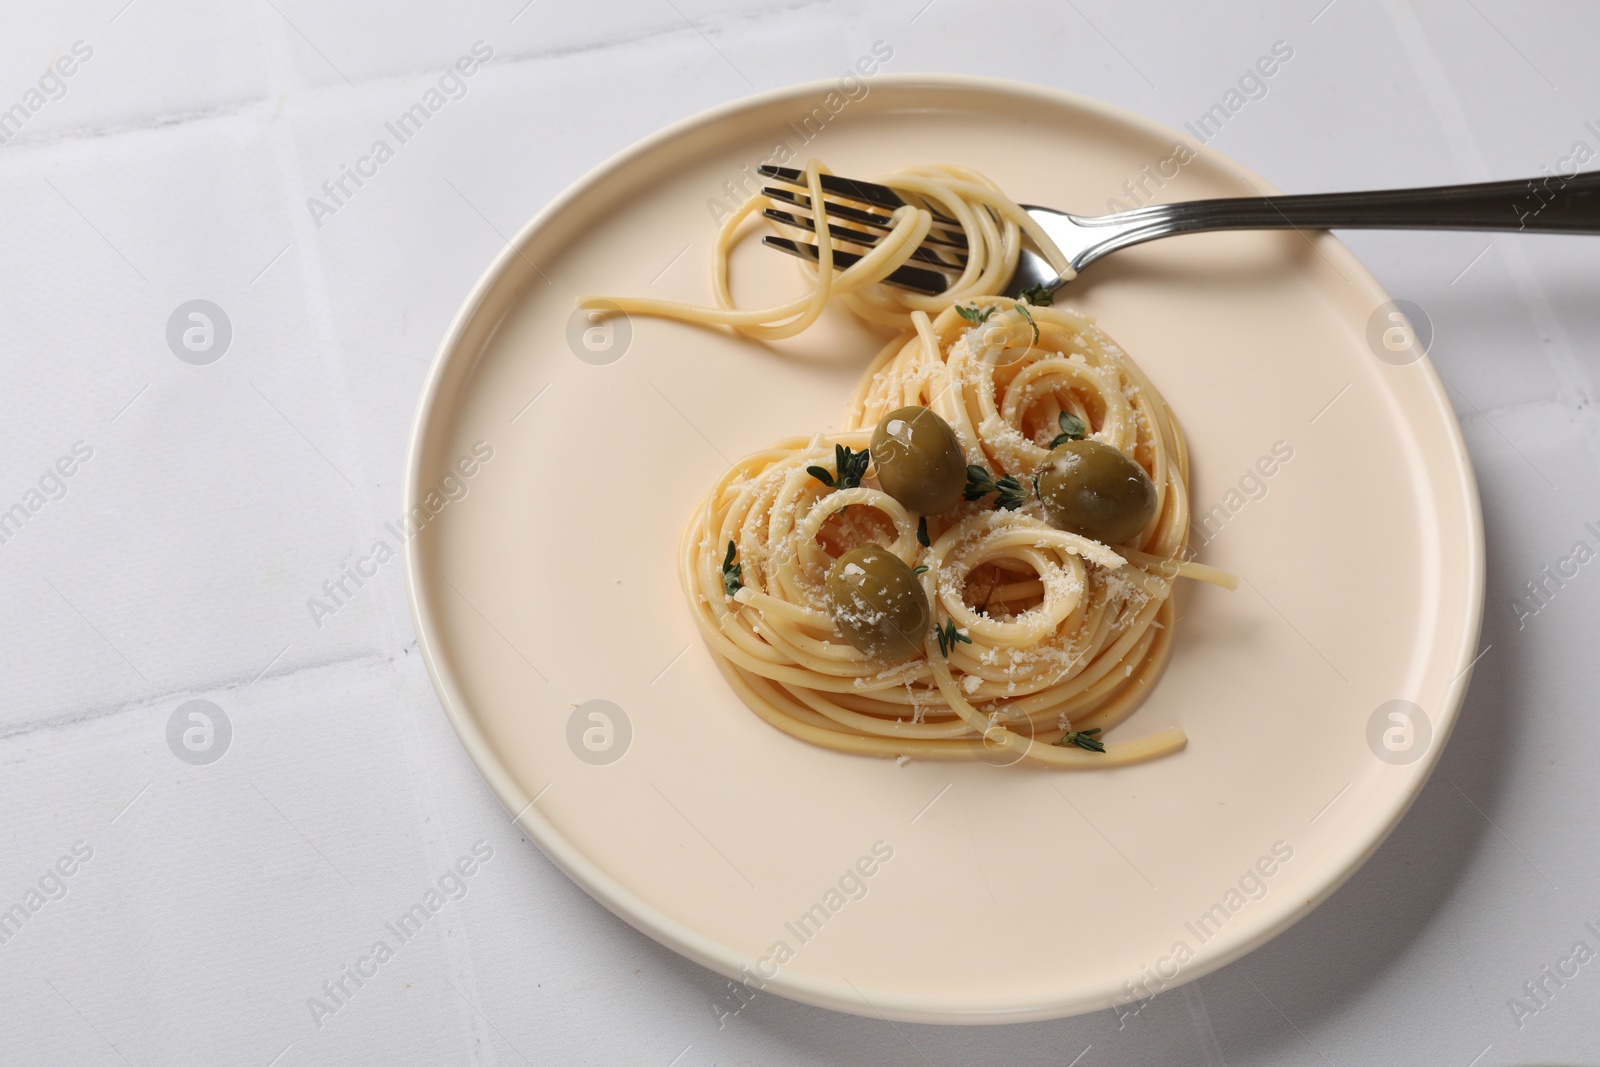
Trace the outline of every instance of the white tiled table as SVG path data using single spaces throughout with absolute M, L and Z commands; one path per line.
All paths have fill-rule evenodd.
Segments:
M 1292 1064 L 1600 1062 L 1600 956 L 1558 984 L 1545 976 L 1581 942 L 1600 954 L 1599 774 L 1600 579 L 1585 568 L 1533 616 L 1519 619 L 1512 601 L 1579 539 L 1598 548 L 1600 425 L 1594 406 L 1600 240 L 1360 233 L 1347 238 L 1392 293 L 1423 305 L 1437 328 L 1436 360 L 1462 418 L 1482 489 L 1490 554 L 1485 656 L 1441 768 L 1392 840 L 1333 900 L 1267 947 L 1121 1021 L 1110 1014 L 991 1030 L 888 1025 L 762 997 L 719 1027 L 713 1007 L 726 983 L 629 929 L 580 892 L 513 829 L 449 730 L 419 661 L 394 560 L 327 619 L 306 605 L 396 517 L 405 438 L 422 377 L 459 299 L 509 235 L 567 183 L 617 149 L 668 122 L 760 88 L 837 75 L 879 39 L 893 46 L 888 71 L 947 70 L 1017 77 L 1108 99 L 1176 125 L 1196 120 L 1279 40 L 1294 54 L 1213 141 L 1291 192 L 1516 177 L 1600 148 L 1600 9 L 1572 0 L 1531 10 L 1504 0 L 1309 0 L 1211 5 L 979 3 L 964 0 L 738 5 L 728 0 L 476 0 L 450 5 L 170 0 L 25 5 L 11 0 L 0 42 L 0 123 L 4 393 L 0 405 L 0 511 L 21 503 L 27 518 L 1 542 L 0 907 L 37 906 L 0 947 L 0 1062 L 8 1064 L 848 1064 Z M 306 204 L 478 41 L 494 58 L 333 214 L 314 219 Z M 481 858 L 453 901 L 320 1021 L 306 1004 L 475 845 Z M 179 361 L 165 339 L 173 309 L 198 297 L 222 307 L 233 331 L 225 357 L 205 367 Z M 222 707 L 233 731 L 226 759 L 192 766 L 168 750 L 168 718 L 192 698 Z

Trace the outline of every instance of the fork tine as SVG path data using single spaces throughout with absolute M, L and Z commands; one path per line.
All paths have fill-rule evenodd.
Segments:
M 826 206 L 830 216 L 886 230 L 893 226 L 892 218 L 834 202 L 830 200 Z M 922 243 L 964 250 L 968 247 L 964 233 L 958 229 L 953 231 L 934 227 Z M 762 189 L 762 193 L 771 199 L 795 205 L 804 210 L 810 211 L 810 199 L 787 189 L 769 186 Z
M 884 283 L 929 295 L 938 295 L 947 289 L 947 281 L 940 273 L 916 267 L 901 266 L 883 279 Z M 762 237 L 765 245 L 794 256 L 816 262 L 820 255 L 820 249 L 815 244 L 802 244 L 788 239 L 770 236 Z M 850 252 L 836 250 L 832 252 L 835 268 L 846 268 L 858 262 L 862 257 Z
M 872 248 L 882 238 L 883 234 L 873 234 L 841 226 L 829 225 L 830 236 L 836 239 Z M 789 227 L 814 232 L 814 220 L 808 217 L 797 216 L 791 213 L 768 208 L 763 211 L 764 217 Z
M 820 179 L 823 190 L 863 202 L 892 209 L 904 206 L 906 202 L 898 193 L 886 186 L 865 182 L 859 182 L 836 175 L 821 175 Z M 765 177 L 777 179 L 807 189 L 805 172 L 797 169 L 764 164 L 758 167 L 758 173 Z
M 819 174 L 821 187 L 826 191 L 841 196 L 878 206 L 892 209 L 907 205 L 908 201 L 897 191 L 887 186 L 851 179 L 839 175 Z M 764 177 L 774 178 L 804 188 L 808 188 L 804 171 L 762 163 L 756 170 Z M 921 205 L 933 215 L 935 219 L 947 223 L 956 224 L 956 220 L 926 205 Z
M 938 269 L 959 273 L 966 268 L 966 259 L 964 255 L 956 254 L 954 261 L 942 258 L 931 249 L 919 247 L 911 253 L 910 259 L 930 265 Z M 836 239 L 870 248 L 875 246 L 883 235 L 868 233 L 843 227 L 829 225 L 830 236 Z M 808 217 L 798 217 L 788 212 L 766 209 L 763 213 L 765 217 L 784 225 L 803 230 L 814 232 L 814 221 Z

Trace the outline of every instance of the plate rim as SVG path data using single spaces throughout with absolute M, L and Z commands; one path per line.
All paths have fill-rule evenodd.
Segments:
M 690 960 L 732 980 L 749 977 L 758 957 L 737 952 L 660 910 L 607 874 L 537 810 L 477 725 L 443 655 L 423 582 L 418 537 L 403 544 L 404 585 L 415 637 L 436 696 L 460 743 L 513 821 L 568 878 L 628 925 Z M 1461 712 L 1482 627 L 1486 585 L 1486 559 L 1482 509 L 1476 478 L 1460 424 L 1429 354 L 1413 367 L 1424 376 L 1424 393 L 1440 413 L 1467 519 L 1463 544 L 1468 577 L 1468 617 L 1456 658 L 1458 670 L 1433 718 L 1434 744 L 1412 767 L 1414 778 L 1381 825 L 1374 824 L 1359 852 L 1327 866 L 1337 871 L 1298 907 L 1188 968 L 1168 988 L 1192 982 L 1255 951 L 1312 912 L 1352 878 L 1387 840 L 1431 779 Z M 474 283 L 447 328 L 426 377 L 408 435 L 402 503 L 408 512 L 425 494 L 422 466 L 428 426 L 441 415 L 441 395 L 457 358 L 475 358 L 476 352 L 463 352 L 463 342 L 508 269 L 531 238 L 608 175 L 674 139 L 749 111 L 832 91 L 836 79 L 828 78 L 791 84 L 740 97 L 687 116 L 625 146 L 579 176 L 517 230 Z M 1107 989 L 1103 1003 L 1053 998 L 984 1002 L 871 989 L 781 970 L 758 987 L 815 1007 L 902 1022 L 965 1025 L 1042 1021 L 1108 1009 L 1118 998 Z M 1004 94 L 1093 113 L 1143 133 L 1188 143 L 1174 127 L 1119 105 L 1066 90 L 1012 79 L 970 74 L 883 72 L 873 78 L 874 87 Z M 1359 258 L 1327 230 L 1310 239 L 1379 304 L 1391 298 Z M 1228 154 L 1212 148 L 1213 163 L 1272 195 L 1282 191 Z

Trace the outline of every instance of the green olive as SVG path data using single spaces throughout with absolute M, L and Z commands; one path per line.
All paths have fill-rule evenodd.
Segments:
M 1094 439 L 1070 440 L 1053 449 L 1037 477 L 1038 493 L 1051 525 L 1111 545 L 1124 544 L 1137 536 L 1156 514 L 1157 492 L 1150 478 L 1138 464 L 1116 448 Z
M 908 406 L 891 411 L 877 424 L 869 448 L 882 489 L 914 514 L 935 515 L 954 507 L 962 498 L 966 483 L 966 459 L 956 434 L 945 420 L 926 407 Z
M 859 651 L 874 658 L 898 660 L 920 651 L 930 627 L 930 609 L 919 579 L 902 560 L 882 546 L 872 544 L 851 549 L 834 562 L 826 578 L 826 600 L 837 627 L 848 642 Z

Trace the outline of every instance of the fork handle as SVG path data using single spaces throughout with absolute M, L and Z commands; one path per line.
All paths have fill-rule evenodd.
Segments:
M 1568 176 L 1554 175 L 1522 180 L 1365 192 L 1215 199 L 1151 206 L 1080 222 L 1131 224 L 1145 217 L 1162 230 L 1151 235 L 1235 229 L 1325 229 L 1350 228 L 1471 230 L 1591 234 L 1600 233 L 1600 171 Z

